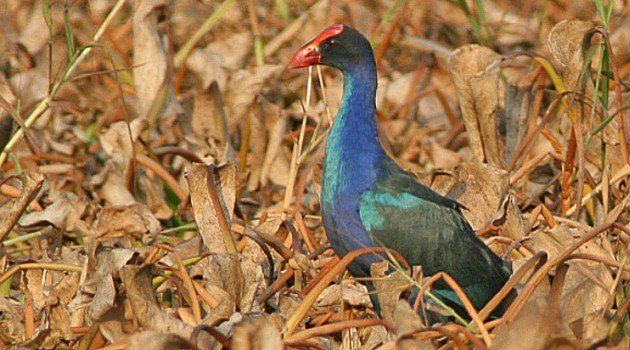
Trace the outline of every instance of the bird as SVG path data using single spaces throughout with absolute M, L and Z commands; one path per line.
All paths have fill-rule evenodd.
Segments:
M 356 249 L 383 246 L 397 251 L 413 266 L 421 266 L 425 277 L 444 271 L 459 284 L 478 311 L 506 284 L 512 272 L 511 264 L 497 256 L 476 234 L 461 212 L 466 209 L 455 200 L 443 196 L 418 182 L 398 165 L 384 150 L 378 137 L 375 100 L 377 85 L 377 72 L 372 47 L 364 35 L 348 25 L 337 24 L 329 27 L 299 49 L 290 60 L 289 68 L 302 68 L 315 65 L 329 66 L 341 70 L 344 80 L 342 100 L 326 141 L 321 189 L 321 211 L 324 228 L 329 242 L 336 254 L 341 257 Z M 446 283 L 440 281 L 433 286 L 433 292 L 444 302 L 466 318 L 471 319 L 459 299 Z M 348 269 L 354 277 L 369 277 L 372 263 L 382 261 L 383 256 L 368 254 L 359 257 L 349 264 Z M 492 312 L 491 317 L 499 317 L 510 303 L 507 299 Z M 378 299 L 372 298 L 378 313 Z M 373 290 L 373 285 L 367 281 L 368 289 Z

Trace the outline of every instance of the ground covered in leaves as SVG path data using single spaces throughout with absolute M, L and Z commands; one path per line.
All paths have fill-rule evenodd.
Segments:
M 131 1 L 3 0 L 0 10 L 0 175 L 0 347 L 104 349 L 216 348 L 249 349 L 307 348 L 318 349 L 421 349 L 442 348 L 547 349 L 628 348 L 630 336 L 629 185 L 630 110 L 630 11 L 626 1 L 461 1 L 381 0 L 377 1 L 275 0 Z M 349 24 L 363 32 L 372 41 L 379 69 L 378 120 L 384 148 L 421 182 L 467 206 L 464 214 L 490 248 L 514 264 L 514 276 L 494 301 L 499 301 L 513 285 L 520 293 L 502 319 L 487 320 L 488 310 L 474 310 L 471 323 L 455 316 L 452 322 L 425 326 L 411 307 L 430 308 L 399 300 L 410 284 L 429 286 L 436 280 L 402 269 L 393 276 L 377 278 L 384 314 L 377 318 L 364 288 L 344 271 L 349 258 L 340 261 L 328 246 L 318 210 L 324 140 L 341 98 L 342 76 L 332 69 L 288 71 L 285 64 L 298 47 L 333 22 Z

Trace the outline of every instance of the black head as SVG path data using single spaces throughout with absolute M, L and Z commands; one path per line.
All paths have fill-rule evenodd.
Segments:
M 289 68 L 300 68 L 315 65 L 328 65 L 339 69 L 343 71 L 347 71 L 354 67 L 363 66 L 367 63 L 373 65 L 374 59 L 372 49 L 368 40 L 358 31 L 350 27 L 343 25 L 333 25 L 322 32 L 316 37 L 298 50 L 289 63 Z

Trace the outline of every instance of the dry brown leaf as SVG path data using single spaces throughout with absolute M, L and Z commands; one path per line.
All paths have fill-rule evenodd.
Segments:
M 161 181 L 156 181 L 155 176 L 151 177 L 147 174 L 143 172 L 139 172 L 136 177 L 138 185 L 138 189 L 140 196 L 140 200 L 143 201 L 155 216 L 158 220 L 167 220 L 172 218 L 173 214 L 173 210 L 168 205 L 163 185 Z
M 137 253 L 133 249 L 117 248 L 110 250 L 102 250 L 97 253 L 95 260 L 91 265 L 96 269 L 90 276 L 87 282 L 81 286 L 81 291 L 70 304 L 69 308 L 82 308 L 88 305 L 86 313 L 87 320 L 94 321 L 106 321 L 108 320 L 112 322 L 107 328 L 119 328 L 120 324 L 123 320 L 123 316 L 114 317 L 112 316 L 121 310 L 111 311 L 121 307 L 115 303 L 116 293 L 116 287 L 114 279 L 119 277 L 119 270 L 128 263 L 131 258 Z M 108 339 L 114 341 L 120 337 L 111 333 L 115 332 L 114 331 L 110 330 Z M 118 322 L 118 326 L 114 325 Z
M 201 79 L 204 90 L 208 88 L 213 81 L 216 81 L 222 90 L 226 88 L 229 75 L 229 73 L 226 68 L 222 66 L 223 57 L 217 53 L 207 49 L 197 49 L 192 52 L 186 61 L 186 66 Z M 210 111 L 206 111 L 207 113 L 211 113 Z
M 594 22 L 572 19 L 559 22 L 553 27 L 549 34 L 548 43 L 550 51 L 559 65 L 559 72 L 562 77 L 563 84 L 568 91 L 574 91 L 589 97 L 593 96 L 594 86 L 593 82 L 590 78 L 591 74 L 591 69 L 585 69 L 585 64 L 590 46 L 590 37 L 586 36 L 596 26 Z M 588 130 L 600 123 L 601 119 L 596 113 L 595 118 L 590 117 L 586 118 L 587 113 L 590 114 L 591 108 L 586 106 L 586 104 L 581 102 L 575 102 L 573 97 L 570 104 L 570 116 L 574 119 L 581 115 L 585 130 Z M 598 155 L 599 141 L 596 137 L 590 145 Z M 568 126 L 564 126 L 563 132 L 568 132 Z
M 95 225 L 98 237 L 118 238 L 128 235 L 138 238 L 152 238 L 160 232 L 161 228 L 160 223 L 145 205 L 138 203 L 126 206 L 106 206 L 100 213 Z
M 0 319 L 0 342 L 4 344 L 16 344 L 24 341 L 25 330 L 22 322 L 24 313 L 23 306 L 22 304 L 9 300 L 2 296 L 0 296 L 0 313 L 2 316 Z
M 99 194 L 106 202 L 108 204 L 112 206 L 121 206 L 132 205 L 136 203 L 136 201 L 133 195 L 127 187 L 125 181 L 123 167 L 111 159 L 105 167 L 104 167 L 102 172 L 92 179 L 93 184 L 102 184 Z
M 45 2 L 40 0 L 41 1 L 37 1 L 38 5 L 33 6 L 27 22 L 28 26 L 24 27 L 19 37 L 20 42 L 31 54 L 35 54 L 39 51 L 44 48 L 49 39 L 49 32 L 46 30 L 42 30 L 42 28 L 46 28 L 46 23 L 44 17 L 44 13 L 42 10 Z M 55 14 L 58 16 L 51 15 L 52 18 L 59 18 L 59 9 L 56 9 Z M 52 26 L 51 30 L 59 30 L 60 26 Z
M 46 207 L 43 211 L 33 212 L 27 214 L 22 217 L 19 222 L 21 226 L 26 227 L 45 224 L 49 224 L 63 231 L 72 232 L 74 229 L 76 221 L 80 219 L 84 212 L 87 206 L 85 199 L 79 198 L 74 194 L 69 192 L 64 192 L 56 196 L 48 196 L 52 203 Z
M 200 233 L 204 243 L 209 252 L 216 253 L 228 253 L 224 236 L 225 227 L 222 227 L 219 215 L 223 216 L 227 222 L 227 229 L 229 230 L 231 226 L 231 219 L 235 201 L 236 167 L 233 165 L 228 164 L 216 169 L 216 175 L 210 172 L 210 169 L 205 164 L 194 163 L 186 176 L 188 183 L 192 206 Z M 216 208 L 213 200 L 210 191 L 214 191 L 219 198 L 221 208 Z M 214 183 L 217 185 L 215 189 L 208 188 L 210 185 L 209 176 L 215 176 Z
M 503 158 L 506 164 L 511 162 L 517 148 L 521 142 L 523 137 L 527 131 L 533 97 L 533 87 L 536 77 L 535 75 L 523 76 L 522 72 L 505 69 L 502 72 L 505 84 L 504 85 L 505 95 L 501 104 L 501 108 L 498 112 L 498 117 L 505 129 L 504 135 L 504 154 Z M 544 138 L 538 137 L 537 141 Z
M 540 228 L 530 234 L 531 239 L 523 243 L 530 246 L 534 252 L 545 251 L 548 255 L 548 259 L 553 259 L 563 248 L 571 245 L 576 240 L 572 237 L 578 237 L 584 234 L 584 231 L 572 227 L 565 223 L 561 223 L 553 229 L 545 228 Z M 611 258 L 609 253 L 598 244 L 592 241 L 583 244 L 576 252 L 586 253 L 604 258 Z M 598 266 L 597 262 L 588 262 L 594 269 Z M 575 260 L 579 262 L 584 260 Z
M 285 67 L 281 65 L 265 65 L 249 70 L 240 70 L 232 74 L 228 85 L 227 94 L 225 98 L 225 105 L 229 116 L 228 123 L 228 129 L 230 133 L 236 131 L 244 117 L 248 108 L 250 107 L 260 92 L 265 87 L 269 80 L 278 75 Z
M 287 152 L 279 152 L 273 161 L 271 165 L 271 170 L 269 174 L 269 179 L 274 185 L 283 187 L 287 184 L 290 171 L 290 154 L 287 150 Z
M 35 317 L 45 317 L 50 324 L 41 324 L 36 333 L 42 336 L 41 348 L 53 348 L 59 340 L 70 341 L 76 339 L 76 335 L 70 328 L 78 325 L 70 320 L 77 320 L 71 316 L 77 311 L 68 309 L 69 303 L 78 291 L 80 275 L 76 273 L 65 273 L 60 271 L 27 270 L 21 286 L 22 290 L 27 290 L 32 295 Z M 62 248 L 62 259 L 58 262 L 82 266 L 80 252 Z
M 203 324 L 215 325 L 230 318 L 230 316 L 234 314 L 236 310 L 236 304 L 231 295 L 223 289 L 214 285 L 210 285 L 206 284 L 205 288 L 213 297 L 219 301 L 219 304 L 213 307 L 209 306 L 204 303 L 204 308 L 206 313 L 202 321 Z
M 123 322 L 119 320 L 124 320 L 125 316 L 124 311 L 122 306 L 120 306 L 114 310 L 117 312 L 112 316 L 112 319 L 107 320 L 99 322 L 99 329 L 104 338 L 108 341 L 112 343 L 123 340 L 128 338 L 128 333 L 125 332 L 123 328 Z
M 610 271 L 602 264 L 591 262 L 574 261 L 569 263 L 570 267 L 566 277 L 565 286 L 563 290 L 562 303 L 562 308 L 565 322 L 572 323 L 585 317 L 591 313 L 600 311 L 605 308 L 610 295 L 610 291 L 613 281 Z
M 240 266 L 243 277 L 243 282 L 242 293 L 240 301 L 239 310 L 244 313 L 250 312 L 254 306 L 254 302 L 256 295 L 260 293 L 266 286 L 263 270 L 262 266 L 256 262 L 242 256 Z
M 508 187 L 509 178 L 504 170 L 499 169 L 487 164 L 479 164 L 475 162 L 465 162 L 455 170 L 454 176 L 439 176 L 432 187 L 440 193 L 445 194 L 462 204 L 469 210 L 463 210 L 464 215 L 474 229 L 482 229 L 488 222 L 500 210 L 502 201 Z M 505 223 L 501 227 L 503 234 L 515 240 L 523 238 L 525 228 L 520 210 L 517 206 L 508 205 Z
M 630 61 L 630 19 L 625 18 L 620 26 L 614 29 L 610 36 L 610 40 L 612 49 L 616 56 L 618 61 L 621 65 L 626 64 Z
M 247 186 L 248 191 L 254 191 L 259 188 L 259 185 L 265 187 L 269 181 L 278 186 L 285 186 L 287 182 L 289 173 L 291 150 L 283 146 L 288 132 L 288 127 L 291 121 L 287 112 L 282 106 L 263 100 L 256 104 L 256 108 L 251 112 L 248 121 L 251 125 L 251 129 L 249 141 L 250 156 L 247 162 L 250 173 Z
M 368 293 L 367 295 L 367 290 L 364 285 L 356 283 L 355 281 L 347 280 L 343 280 L 341 284 L 333 284 L 322 291 L 317 298 L 316 305 L 320 307 L 325 307 L 339 304 L 340 299 L 347 305 L 362 307 L 368 307 L 372 305 Z
M 431 162 L 435 168 L 440 169 L 452 169 L 461 164 L 462 162 L 462 158 L 460 154 L 442 146 L 438 142 L 432 141 L 430 144 L 430 152 Z
M 135 142 L 143 131 L 146 129 L 147 125 L 146 119 L 139 118 L 133 120 L 128 127 L 126 122 L 117 122 L 110 125 L 109 129 L 100 135 L 99 139 L 104 151 L 117 163 L 122 166 L 126 166 L 126 161 L 133 156 L 133 149 L 130 142 L 130 138 Z
M 122 248 L 116 248 L 109 250 L 104 250 L 97 253 L 95 262 L 93 262 L 96 270 L 91 277 L 91 282 L 99 282 L 101 279 L 112 275 L 118 277 L 119 270 L 126 265 L 136 252 L 132 249 Z
M 89 304 L 87 312 L 87 319 L 94 321 L 98 321 L 102 320 L 104 315 L 113 308 L 116 295 L 115 287 L 113 279 L 111 275 L 107 275 L 99 281 L 99 283 L 94 287 L 96 292 Z
M 176 349 L 193 349 L 192 344 L 182 337 L 172 333 L 167 333 L 152 331 L 145 331 L 143 332 L 137 333 L 130 337 L 125 349 L 131 350 L 140 349 L 161 349 L 165 350 Z
M 207 91 L 203 91 L 203 92 L 195 94 L 194 99 L 194 107 L 191 119 L 191 126 L 193 130 L 197 135 L 205 140 L 217 137 L 215 127 L 216 123 L 214 118 L 220 117 L 220 114 L 212 112 L 216 107 L 213 99 Z
M 184 241 L 177 245 L 173 247 L 173 251 L 177 253 L 181 259 L 186 259 L 201 255 L 203 252 L 203 246 L 200 235 L 196 235 L 196 236 L 190 239 Z M 177 264 L 177 260 L 170 252 L 159 261 L 171 266 Z
M 509 324 L 499 329 L 490 349 L 503 350 L 519 350 L 523 349 L 534 350 L 539 350 L 548 349 L 553 340 L 554 336 L 557 336 L 560 328 L 560 316 L 559 312 L 551 313 L 547 301 L 543 298 L 531 300 L 515 320 Z
M 267 275 L 270 268 L 270 264 L 268 259 L 263 250 L 259 244 L 250 239 L 247 239 L 247 243 L 241 253 L 244 261 L 249 261 L 253 263 L 261 268 L 265 275 Z M 244 268 L 244 274 L 247 275 L 245 271 L 245 265 Z
M 139 116 L 148 118 L 154 104 L 159 103 L 163 104 L 159 110 L 169 114 L 181 112 L 181 108 L 174 98 L 173 88 L 171 84 L 171 65 L 167 61 L 172 59 L 168 53 L 170 44 L 168 36 L 160 26 L 159 19 L 162 15 L 163 8 L 169 3 L 165 0 L 151 1 L 144 0 L 135 2 L 133 22 L 134 46 L 134 81 L 139 104 Z M 165 99 L 161 101 L 160 94 L 165 94 Z
M 303 300 L 296 295 L 292 293 L 280 293 L 278 296 L 278 312 L 285 320 L 295 313 L 297 308 Z
M 126 266 L 121 269 L 121 276 L 127 299 L 131 306 L 131 310 L 142 327 L 146 330 L 153 330 L 158 332 L 174 334 L 185 339 L 190 339 L 193 332 L 193 327 L 173 317 L 162 310 L 159 305 L 152 286 L 153 268 L 150 264 L 144 267 L 136 266 Z
M 194 50 L 186 61 L 187 66 L 198 75 L 201 77 L 203 89 L 207 89 L 213 81 L 217 81 L 220 88 L 224 89 L 227 85 L 227 78 L 230 71 L 234 71 L 242 68 L 247 55 L 250 49 L 249 45 L 252 41 L 252 36 L 250 32 L 232 33 L 221 40 L 213 41 L 203 49 Z
M 586 33 L 594 27 L 594 23 L 578 20 L 566 20 L 560 22 L 553 27 L 549 34 L 548 43 L 551 53 L 560 65 L 564 83 L 567 89 L 572 90 L 581 90 L 577 85 L 584 67 L 584 61 L 586 52 L 583 51 L 583 40 Z
M 566 276 L 562 296 L 562 305 L 563 321 L 567 324 L 571 324 L 581 320 L 589 314 L 593 312 L 601 311 L 606 305 L 613 282 L 612 274 L 609 269 L 600 263 L 583 260 L 570 260 L 568 263 L 570 267 Z M 575 241 L 573 237 L 575 230 L 570 228 L 564 223 L 551 230 L 539 229 L 531 234 L 532 239 L 525 244 L 531 245 L 534 251 L 544 251 L 548 253 L 549 259 L 552 259 L 566 247 L 570 245 Z M 607 252 L 593 242 L 588 242 L 579 248 L 576 252 L 609 258 Z
M 280 333 L 278 328 L 274 327 L 273 322 L 269 322 L 268 317 L 260 317 L 262 318 L 248 319 L 239 324 L 234 327 L 233 334 L 231 340 L 231 345 L 233 349 L 253 350 L 270 350 L 281 349 L 284 347 L 281 338 Z
M 596 311 L 591 313 L 576 321 L 570 324 L 572 330 L 578 339 L 582 340 L 583 344 L 590 346 L 607 338 L 613 325 L 609 317 L 600 311 Z
M 288 160 L 283 156 L 281 147 L 283 142 L 283 138 L 287 131 L 288 117 L 280 108 L 268 108 L 277 112 L 266 113 L 266 121 L 268 139 L 267 146 L 260 174 L 260 182 L 262 186 L 266 186 L 270 177 L 275 184 L 286 184 L 288 173 Z M 284 158 L 284 162 L 280 161 Z
M 46 92 L 48 88 L 48 82 L 45 74 L 41 67 L 37 67 L 12 76 L 9 81 L 11 85 L 12 90 L 19 92 L 21 103 L 26 104 L 34 103 L 46 97 Z
M 243 294 L 245 280 L 238 257 L 230 254 L 212 254 L 196 264 L 191 269 L 191 276 L 203 276 L 204 285 L 211 295 L 215 295 L 220 304 L 216 309 L 211 310 L 212 316 L 206 317 L 206 323 L 209 317 L 216 319 L 227 318 L 236 310 L 236 305 L 240 306 Z
M 387 275 L 386 274 L 391 267 L 387 261 L 381 261 L 383 262 L 373 263 L 371 267 L 371 271 L 372 277 L 375 277 L 374 286 L 378 294 L 378 298 L 383 319 L 394 325 L 396 320 L 396 306 L 402 292 L 406 289 L 410 287 L 410 283 L 401 271 L 395 271 Z
M 398 300 L 395 305 L 394 314 L 394 325 L 396 325 L 397 334 L 396 345 L 396 350 L 410 350 L 414 349 L 423 350 L 428 350 L 434 348 L 429 340 L 418 340 L 411 337 L 406 337 L 406 335 L 410 335 L 424 328 L 425 327 L 417 314 L 415 314 L 407 301 L 403 300 Z
M 31 293 L 33 300 L 33 305 L 37 310 L 41 310 L 52 302 L 47 300 L 47 297 L 44 291 L 44 285 L 49 282 L 50 276 L 46 276 L 49 280 L 44 280 L 43 272 L 40 270 L 29 270 L 24 273 L 24 277 L 22 282 L 27 290 Z
M 501 167 L 501 153 L 497 136 L 496 113 L 499 105 L 500 87 L 500 72 L 498 64 L 501 60 L 501 56 L 490 49 L 477 45 L 467 45 L 457 49 L 449 56 L 448 63 L 457 91 L 460 105 L 473 152 L 478 162 L 487 162 L 496 167 Z
M 266 234 L 275 236 L 278 232 L 283 222 L 282 218 L 278 216 L 268 218 L 264 223 L 256 226 L 256 231 L 258 231 Z
M 267 149 L 267 130 L 265 127 L 265 119 L 256 117 L 258 114 L 252 111 L 248 116 L 247 120 L 250 124 L 249 147 L 250 156 L 248 156 L 247 162 L 250 174 L 247 185 L 247 191 L 254 191 L 259 188 L 260 181 L 264 157 L 260 156 L 266 153 Z

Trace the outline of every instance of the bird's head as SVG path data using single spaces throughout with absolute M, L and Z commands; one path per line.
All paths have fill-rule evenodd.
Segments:
M 367 60 L 368 62 L 373 61 L 373 53 L 369 42 L 361 33 L 354 29 L 345 25 L 332 25 L 323 31 L 316 37 L 298 50 L 292 58 L 289 64 L 289 68 L 301 68 L 316 65 L 328 65 L 339 69 L 343 71 L 347 71 L 353 67 L 360 66 Z

